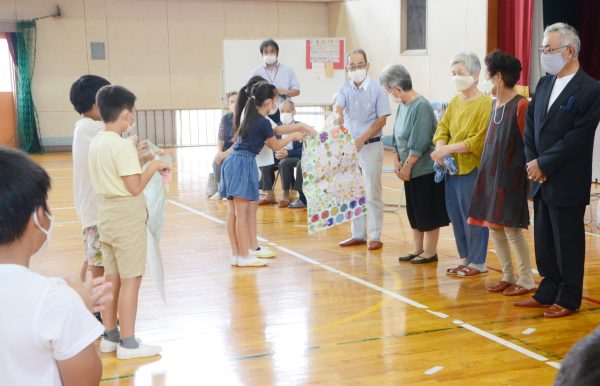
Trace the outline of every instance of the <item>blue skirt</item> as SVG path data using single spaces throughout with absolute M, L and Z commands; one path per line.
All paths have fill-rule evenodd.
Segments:
M 244 198 L 250 201 L 259 201 L 259 181 L 258 170 L 255 158 L 255 154 L 251 152 L 243 150 L 239 151 L 236 150 L 224 160 L 222 167 L 222 173 L 219 188 L 219 195 L 228 199 L 233 199 L 233 197 L 239 197 Z

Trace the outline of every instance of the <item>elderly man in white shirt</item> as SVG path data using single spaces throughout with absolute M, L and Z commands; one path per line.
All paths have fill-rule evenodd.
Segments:
M 376 82 L 372 81 L 368 75 L 369 65 L 365 51 L 361 49 L 356 49 L 349 52 L 346 59 L 348 74 L 351 80 L 341 85 L 335 98 L 336 123 L 342 124 L 349 130 L 355 141 L 365 186 L 367 206 L 367 215 L 356 218 L 352 222 L 352 237 L 340 243 L 342 247 L 367 244 L 367 222 L 368 224 L 368 250 L 377 250 L 382 248 L 381 235 L 383 224 L 383 214 L 384 206 L 382 198 L 382 186 L 381 179 L 383 160 L 382 130 L 391 111 L 389 100 L 383 88 Z

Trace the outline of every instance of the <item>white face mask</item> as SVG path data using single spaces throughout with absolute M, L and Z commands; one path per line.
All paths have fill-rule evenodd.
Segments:
M 481 90 L 483 92 L 488 95 L 491 95 L 493 91 L 496 86 L 492 79 L 485 79 L 479 86 L 479 87 Z
M 544 71 L 552 75 L 556 75 L 564 68 L 566 64 L 566 60 L 562 57 L 562 53 L 549 54 L 543 53 L 541 55 L 541 65 Z
M 263 62 L 268 65 L 271 65 L 277 62 L 277 56 L 275 55 L 263 55 Z
M 351 80 L 356 83 L 361 83 L 366 77 L 367 73 L 366 69 L 358 69 L 354 71 L 349 71 L 348 74 Z
M 294 123 L 293 122 L 293 114 L 291 113 L 281 113 L 281 122 L 286 125 Z
M 394 92 L 398 90 L 394 89 L 391 93 L 390 91 L 390 95 L 395 102 L 398 103 L 403 103 L 401 99 L 401 96 L 398 96 L 394 95 Z
M 135 128 L 136 124 L 135 119 L 135 117 L 132 112 L 131 116 L 132 114 L 133 118 L 133 123 L 129 125 L 128 126 L 127 131 L 126 129 L 125 133 L 129 134 L 133 133 L 132 132 Z
M 272 115 L 276 113 L 278 110 L 278 106 L 273 101 L 273 107 L 269 111 L 268 115 Z
M 136 126 L 136 122 L 134 120 L 134 123 L 127 128 L 126 133 L 131 134 L 134 130 Z
M 475 79 L 471 76 L 460 76 L 456 75 L 458 76 L 453 76 L 452 79 L 454 83 L 457 90 L 457 91 L 462 92 L 468 89 L 475 83 Z
M 48 218 L 50 222 L 49 228 L 47 230 L 43 228 L 40 224 L 37 214 L 37 208 L 33 214 L 34 224 L 35 222 L 36 227 L 46 235 L 46 239 L 42 245 L 30 258 L 34 258 L 42 256 L 48 248 L 50 240 L 52 236 L 53 224 L 53 217 L 46 212 L 45 213 Z

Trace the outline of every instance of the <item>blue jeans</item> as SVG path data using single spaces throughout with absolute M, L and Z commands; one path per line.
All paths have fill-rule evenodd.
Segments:
M 484 264 L 486 259 L 488 244 L 489 231 L 487 227 L 474 226 L 467 223 L 472 195 L 478 172 L 477 168 L 467 175 L 446 175 L 445 193 L 447 212 L 452 225 L 459 255 L 461 259 L 467 259 L 468 263 L 479 264 Z

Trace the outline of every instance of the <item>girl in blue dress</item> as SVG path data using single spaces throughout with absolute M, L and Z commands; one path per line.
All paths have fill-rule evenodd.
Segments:
M 251 96 L 245 105 L 244 116 L 236 134 L 237 140 L 233 147 L 233 153 L 225 159 L 222 169 L 222 177 L 219 189 L 220 196 L 228 198 L 228 218 L 227 225 L 229 238 L 232 251 L 231 264 L 244 267 L 252 267 L 268 265 L 262 260 L 249 254 L 249 238 L 248 229 L 257 225 L 248 223 L 254 218 L 250 212 L 254 207 L 249 203 L 259 200 L 259 184 L 258 171 L 255 160 L 256 155 L 260 152 L 265 144 L 274 151 L 280 150 L 290 142 L 304 140 L 301 132 L 295 132 L 280 140 L 276 138 L 270 122 L 266 117 L 271 111 L 276 111 L 278 104 L 278 96 L 275 86 L 265 82 L 258 82 L 251 88 Z

